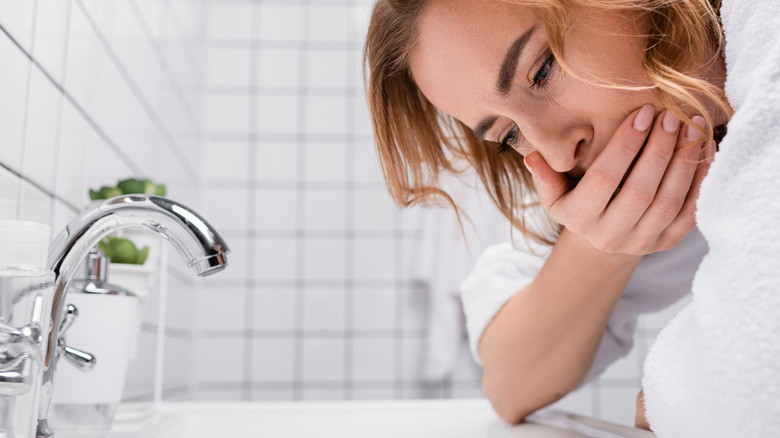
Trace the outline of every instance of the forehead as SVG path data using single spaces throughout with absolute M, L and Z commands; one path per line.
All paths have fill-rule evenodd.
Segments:
M 473 127 L 480 117 L 476 110 L 477 102 L 483 103 L 487 100 L 498 98 L 494 88 L 495 81 L 506 51 L 518 36 L 541 21 L 532 8 L 495 0 L 431 0 L 423 11 L 418 26 L 418 40 L 411 53 L 410 64 L 412 75 L 423 93 L 435 106 Z

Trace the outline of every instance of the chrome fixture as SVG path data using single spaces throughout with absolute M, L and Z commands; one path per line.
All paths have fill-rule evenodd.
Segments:
M 199 276 L 207 276 L 223 270 L 227 264 L 226 254 L 230 251 L 224 241 L 208 223 L 190 209 L 169 199 L 148 195 L 125 195 L 106 200 L 85 211 L 65 228 L 52 243 L 49 254 L 49 266 L 55 274 L 55 288 L 51 315 L 52 323 L 47 352 L 45 356 L 37 430 L 37 438 L 49 438 L 55 436 L 47 421 L 58 355 L 58 351 L 63 351 L 70 360 L 80 363 L 82 367 L 88 368 L 95 358 L 78 355 L 82 353 L 64 346 L 64 341 L 60 343 L 60 332 L 64 323 L 77 315 L 75 309 L 68 309 L 67 315 L 65 301 L 69 285 L 82 261 L 102 238 L 120 229 L 133 228 L 145 229 L 158 234 L 170 241 L 189 265 L 194 268 Z

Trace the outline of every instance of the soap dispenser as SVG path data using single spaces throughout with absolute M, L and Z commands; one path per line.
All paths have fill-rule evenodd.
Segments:
M 50 422 L 54 429 L 110 430 L 123 390 L 128 364 L 136 345 L 140 328 L 140 302 L 135 293 L 107 282 L 109 259 L 95 246 L 86 259 L 86 277 L 72 281 L 68 299 L 68 309 L 71 314 L 65 335 L 69 344 L 77 343 L 96 357 L 96 363 L 90 369 L 71 363 L 61 363 L 58 369 L 58 382 L 54 389 Z

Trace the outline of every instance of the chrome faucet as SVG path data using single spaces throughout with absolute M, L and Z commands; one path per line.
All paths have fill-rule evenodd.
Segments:
M 120 229 L 133 228 L 145 229 L 158 234 L 169 240 L 191 267 L 195 269 L 199 276 L 207 276 L 223 270 L 227 264 L 226 254 L 230 251 L 224 241 L 208 223 L 187 207 L 165 198 L 147 195 L 125 195 L 106 200 L 84 212 L 67 226 L 52 243 L 49 254 L 49 266 L 55 274 L 55 286 L 51 316 L 52 326 L 44 362 L 37 430 L 37 438 L 49 438 L 55 436 L 47 421 L 58 355 L 58 344 L 62 324 L 65 317 L 65 299 L 69 285 L 82 261 L 93 247 L 105 236 Z

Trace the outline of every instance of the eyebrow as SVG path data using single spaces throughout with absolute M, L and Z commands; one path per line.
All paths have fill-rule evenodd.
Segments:
M 533 26 L 517 38 L 512 44 L 505 55 L 496 81 L 495 88 L 499 95 L 504 96 L 508 94 L 514 77 L 515 77 L 520 55 L 525 47 L 536 27 L 537 26 Z M 492 128 L 493 124 L 497 121 L 497 117 L 493 116 L 484 119 L 474 128 L 473 132 L 476 138 L 484 140 L 484 135 Z
M 515 40 L 506 53 L 499 72 L 496 84 L 496 91 L 502 95 L 506 95 L 509 91 L 518 65 L 519 57 L 526 45 L 531 35 L 537 26 L 533 26 Z

